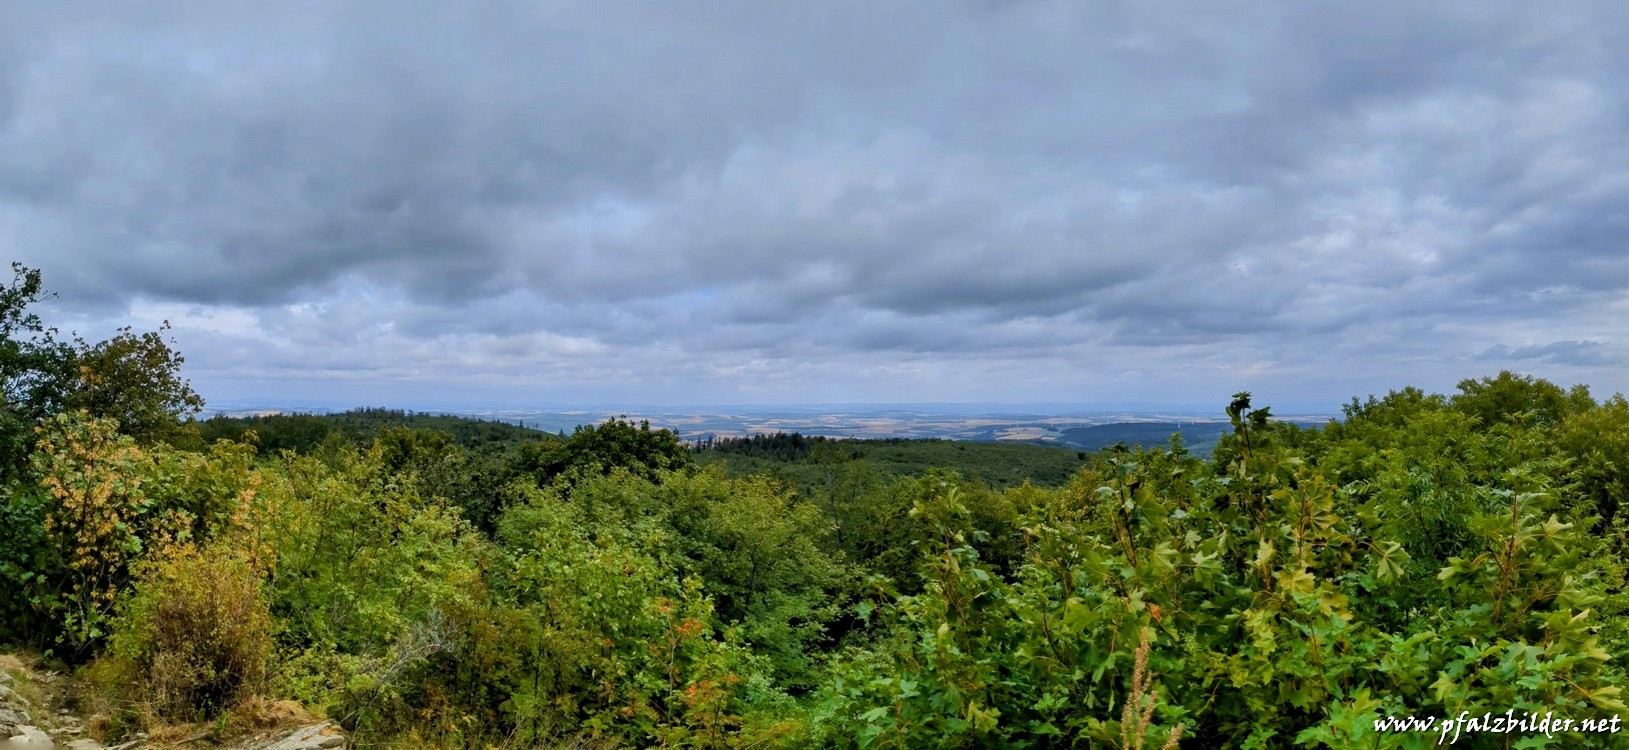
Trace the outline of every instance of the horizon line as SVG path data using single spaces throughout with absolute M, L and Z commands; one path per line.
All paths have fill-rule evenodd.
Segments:
M 1192 402 L 1110 401 L 1082 402 L 1056 401 L 999 402 L 993 401 L 928 401 L 910 402 L 866 401 L 844 402 L 720 403 L 665 404 L 604 402 L 573 404 L 550 403 L 523 405 L 497 403 L 384 405 L 378 404 L 342 404 L 336 401 L 296 399 L 231 399 L 205 403 L 204 412 L 260 410 L 293 411 L 316 409 L 331 412 L 340 412 L 367 409 L 384 409 L 454 415 L 487 412 L 546 412 L 561 413 L 584 412 L 606 413 L 619 412 L 648 412 L 654 414 L 693 414 L 710 410 L 753 412 L 782 410 L 805 411 L 838 410 L 900 411 L 932 413 L 934 409 L 1004 409 L 1027 408 L 1066 409 L 1090 411 L 1148 413 L 1166 411 L 1225 414 L 1226 403 Z M 1284 409 L 1283 415 L 1320 416 L 1340 413 L 1339 405 L 1328 408 L 1314 401 L 1291 401 L 1279 406 L 1269 403 L 1263 407 Z

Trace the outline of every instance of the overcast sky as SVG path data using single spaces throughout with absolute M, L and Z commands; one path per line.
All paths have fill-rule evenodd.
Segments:
M 60 295 L 41 310 L 56 325 L 94 339 L 168 320 L 194 386 L 213 403 L 321 402 L 399 406 L 973 401 L 1216 402 L 1247 388 L 1263 403 L 1334 403 L 1411 384 L 1448 392 L 1457 380 L 1512 369 L 1609 394 L 1629 387 L 1629 3 L 768 2 L 524 2 L 46 3 L 0 0 L 0 244 Z

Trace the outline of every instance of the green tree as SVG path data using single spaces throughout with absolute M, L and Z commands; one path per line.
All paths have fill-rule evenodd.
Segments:
M 1570 460 L 1582 495 L 1592 502 L 1594 512 L 1600 514 L 1603 526 L 1611 528 L 1620 515 L 1620 511 L 1629 501 L 1629 402 L 1619 393 L 1596 408 L 1576 411 L 1558 426 L 1551 437 L 1558 452 Z
M 703 582 L 703 590 L 712 597 L 721 621 L 741 624 L 743 638 L 770 661 L 779 682 L 787 688 L 806 689 L 814 686 L 816 647 L 828 639 L 827 627 L 846 605 L 845 592 L 856 588 L 856 571 L 822 548 L 833 527 L 814 504 L 799 502 L 770 478 L 728 479 L 719 466 L 692 474 L 670 475 L 654 492 L 668 515 L 687 569 Z
M 40 271 L 13 262 L 13 280 L 8 286 L 0 287 L 0 481 L 16 477 L 25 465 L 34 441 L 34 426 L 47 415 L 60 411 L 73 387 L 75 352 L 71 346 L 56 339 L 56 329 L 45 326 L 31 307 L 55 295 L 43 291 Z
M 1594 406 L 1586 387 L 1573 389 L 1571 394 L 1549 381 L 1502 370 L 1497 376 L 1462 380 L 1457 385 L 1459 393 L 1450 400 L 1454 408 L 1480 420 L 1485 427 L 1504 422 L 1521 426 L 1546 427 L 1557 424 L 1578 407 Z
M 183 422 L 201 411 L 204 401 L 178 373 L 185 359 L 165 342 L 163 333 L 170 329 L 167 320 L 158 331 L 136 334 L 127 325 L 115 337 L 93 345 L 82 339 L 77 340 L 78 389 L 68 398 L 68 407 L 85 409 L 94 415 L 118 420 L 120 432 L 144 444 L 175 440 L 183 435 Z
M 652 430 L 648 421 L 641 421 L 637 426 L 632 421 L 613 418 L 600 425 L 576 428 L 572 436 L 562 443 L 538 442 L 522 446 L 520 460 L 523 467 L 543 484 L 571 471 L 607 475 L 617 468 L 624 468 L 637 476 L 657 480 L 663 471 L 682 469 L 693 464 L 690 452 L 673 431 L 665 429 Z
M 387 471 L 413 483 L 421 497 L 441 499 L 460 509 L 466 520 L 484 533 L 493 534 L 500 514 L 518 497 L 512 485 L 519 475 L 499 443 L 487 442 L 469 450 L 458 445 L 450 433 L 434 429 L 407 427 L 384 427 L 375 439 L 374 446 Z

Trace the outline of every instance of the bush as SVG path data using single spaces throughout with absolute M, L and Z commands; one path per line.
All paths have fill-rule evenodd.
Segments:
M 50 499 L 43 488 L 17 483 L 0 485 L 0 590 L 6 593 L 0 597 L 0 643 L 18 643 L 42 649 L 50 646 L 53 620 L 44 600 L 52 593 L 42 572 L 60 568 L 59 553 L 46 533 L 46 520 Z
M 166 719 L 189 720 L 222 712 L 262 686 L 271 649 L 271 621 L 258 574 L 246 560 L 216 546 L 201 552 L 186 550 L 148 567 L 138 579 L 136 590 L 117 623 L 113 641 L 115 655 L 133 664 L 146 683 L 143 694 L 156 714 Z
M 283 657 L 274 685 L 288 697 L 299 699 L 337 718 L 357 738 L 389 737 L 407 730 L 418 717 L 449 700 L 457 702 L 461 721 L 464 697 L 440 693 L 443 663 L 467 639 L 466 627 L 484 617 L 486 594 L 482 570 L 483 540 L 456 512 L 438 499 L 419 497 L 413 481 L 389 473 L 381 457 L 382 445 L 363 453 L 342 445 L 325 459 L 287 455 L 260 495 L 269 499 L 265 533 L 275 567 L 268 589 L 278 626 L 278 647 Z
M 636 519 L 624 540 L 588 532 L 581 509 L 548 492 L 538 492 L 506 512 L 499 529 L 507 560 L 499 585 L 517 615 L 500 642 L 506 664 L 496 675 L 508 697 L 503 709 L 512 740 L 524 746 L 557 741 L 580 728 L 642 746 L 709 747 L 769 746 L 798 730 L 798 721 L 785 719 L 787 700 L 770 682 L 768 660 L 752 653 L 734 628 L 722 628 L 699 578 L 678 579 L 672 566 L 658 555 L 667 532 L 649 518 Z M 621 472 L 598 484 L 604 492 L 620 488 L 635 493 L 641 481 Z
M 151 459 L 127 436 L 117 434 L 115 421 L 93 418 L 83 411 L 57 415 L 39 427 L 40 440 L 30 463 L 48 497 L 43 527 L 57 564 L 51 569 L 34 571 L 38 587 L 37 608 L 50 613 L 59 628 L 59 638 L 73 649 L 72 656 L 84 656 L 102 641 L 104 620 L 114 611 L 119 595 L 128 587 L 132 566 L 156 549 L 168 547 L 188 530 L 187 519 L 150 501 L 142 485 Z

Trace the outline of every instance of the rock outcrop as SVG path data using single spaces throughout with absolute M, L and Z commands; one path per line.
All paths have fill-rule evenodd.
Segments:
M 346 747 L 348 741 L 339 728 L 327 722 L 306 727 L 291 733 L 282 739 L 263 748 L 263 750 L 323 750 Z
M 51 736 L 35 726 L 35 713 L 40 709 L 19 693 L 17 680 L 9 670 L 0 669 L 0 738 L 5 738 L 14 746 L 26 747 L 31 746 L 50 747 L 52 742 Z

